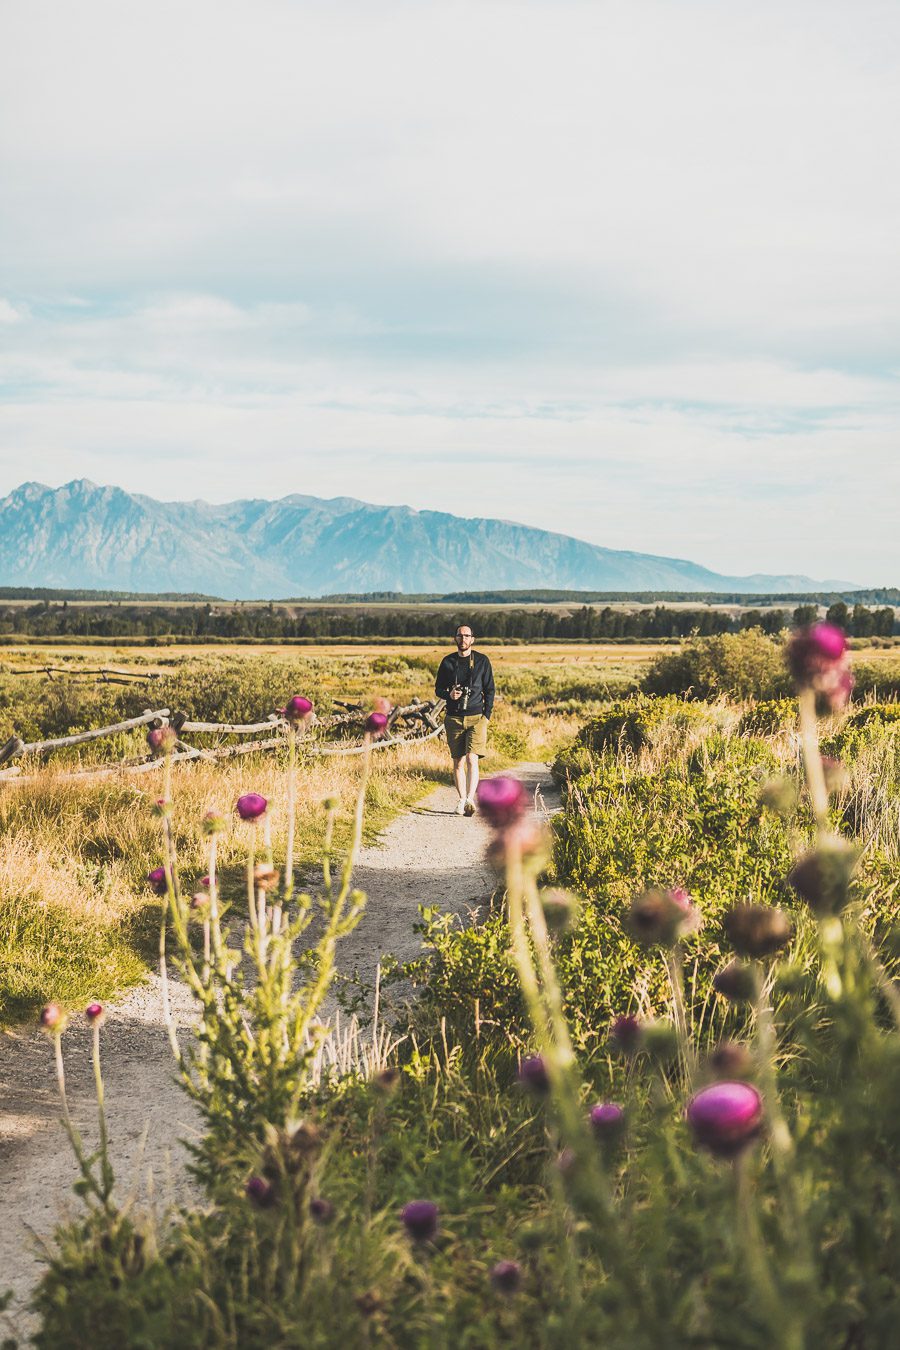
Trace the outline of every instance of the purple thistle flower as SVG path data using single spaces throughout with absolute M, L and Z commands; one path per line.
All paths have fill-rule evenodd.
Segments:
M 153 728 L 147 731 L 147 740 L 149 748 L 154 756 L 161 756 L 170 754 L 175 748 L 177 740 L 177 734 L 172 726 L 167 725 Z
M 521 1061 L 518 1072 L 518 1082 L 538 1095 L 546 1095 L 550 1089 L 550 1079 L 544 1058 L 539 1055 L 527 1057 Z
M 246 1182 L 245 1189 L 246 1194 L 253 1204 L 260 1208 L 269 1208 L 275 1203 L 276 1195 L 274 1187 L 261 1176 L 253 1176 Z
M 161 896 L 165 895 L 167 891 L 166 869 L 162 866 L 158 866 L 150 871 L 146 877 L 147 882 L 151 889 L 156 895 Z
M 846 638 L 842 630 L 833 624 L 819 623 L 798 630 L 789 641 L 786 650 L 786 661 L 798 690 L 810 689 L 823 696 L 834 710 L 846 705 L 853 687 L 853 678 L 848 665 Z
M 520 1287 L 522 1280 L 522 1270 L 520 1264 L 516 1261 L 507 1259 L 497 1262 L 491 1270 L 490 1275 L 491 1284 L 498 1291 L 507 1294 L 515 1293 Z
M 407 1203 L 400 1212 L 400 1218 L 408 1234 L 416 1241 L 426 1241 L 432 1239 L 437 1232 L 439 1212 L 438 1207 L 435 1203 L 425 1200 L 420 1200 Z
M 756 1088 L 742 1081 L 722 1081 L 702 1089 L 691 1099 L 686 1112 L 688 1122 L 698 1145 L 707 1148 L 718 1157 L 733 1158 L 749 1145 L 761 1132 L 763 1121 L 763 1109 L 762 1100 Z
M 367 736 L 373 739 L 378 739 L 384 736 L 387 728 L 388 718 L 387 714 L 381 711 L 373 711 L 367 716 L 365 724 L 365 732 Z
M 596 1103 L 590 1110 L 589 1119 L 592 1129 L 597 1138 L 604 1142 L 614 1142 L 619 1139 L 624 1129 L 625 1123 L 625 1115 L 624 1110 L 618 1103 Z
M 312 716 L 314 710 L 312 701 L 303 696 L 296 695 L 290 698 L 281 712 L 288 722 L 292 723 L 303 722 L 307 720 Z
M 258 793 L 247 793 L 238 798 L 235 808 L 236 812 L 241 820 L 249 822 L 255 821 L 265 814 L 268 804 L 267 799 Z
M 502 830 L 520 820 L 526 812 L 529 800 L 527 791 L 520 781 L 505 775 L 500 775 L 480 782 L 476 792 L 476 800 L 481 811 L 490 825 L 497 829 Z
M 94 1024 L 103 1019 L 105 1010 L 102 1004 L 96 1001 L 89 1004 L 85 1010 L 85 1015 L 89 1023 Z

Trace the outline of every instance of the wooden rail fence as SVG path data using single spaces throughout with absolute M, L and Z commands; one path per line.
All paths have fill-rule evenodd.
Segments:
M 112 725 L 36 742 L 24 742 L 14 734 L 0 749 L 0 774 L 0 781 L 10 779 L 20 782 L 28 778 L 12 760 L 48 754 L 146 726 L 150 729 L 171 726 L 177 737 L 171 760 L 216 760 L 274 749 L 284 744 L 287 722 L 281 715 L 272 713 L 263 721 L 248 724 L 192 721 L 185 712 L 160 708 Z M 431 740 L 442 733 L 443 726 L 439 719 L 444 706 L 444 700 L 421 701 L 415 698 L 409 705 L 393 707 L 388 715 L 385 737 L 372 743 L 377 750 Z M 314 721 L 312 729 L 318 734 L 346 730 L 356 726 L 362 735 L 368 711 L 364 706 L 334 700 L 339 711 Z M 82 767 L 66 776 L 151 771 L 163 761 L 159 758 L 146 756 L 136 759 Z M 363 753 L 365 744 L 330 744 L 308 739 L 304 743 L 304 753 L 316 755 L 348 755 Z M 254 737 L 239 743 L 204 748 L 186 742 L 182 737 L 192 734 L 209 734 L 233 737 Z

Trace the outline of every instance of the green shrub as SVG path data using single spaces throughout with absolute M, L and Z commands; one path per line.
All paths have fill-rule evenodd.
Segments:
M 738 699 L 776 699 L 788 693 L 789 685 L 782 657 L 782 644 L 756 627 L 736 633 L 691 638 L 680 651 L 661 655 L 652 662 L 642 681 L 642 691 L 655 695 L 676 694 L 701 699 L 713 698 L 723 695 Z

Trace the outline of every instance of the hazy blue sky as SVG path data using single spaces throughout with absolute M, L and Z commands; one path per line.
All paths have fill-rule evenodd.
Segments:
M 895 0 L 620 0 L 520 0 L 384 0 L 152 0 L 4 0 L 0 15 L 0 493 L 29 478 L 55 484 L 82 476 L 167 498 L 336 495 L 522 521 L 611 546 L 690 558 L 724 572 L 789 571 L 898 585 L 900 294 L 900 9 Z

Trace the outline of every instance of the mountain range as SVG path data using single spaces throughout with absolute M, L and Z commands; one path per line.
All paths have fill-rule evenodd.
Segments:
M 80 478 L 56 489 L 34 482 L 22 484 L 0 501 L 0 586 L 83 588 L 145 592 L 200 592 L 230 599 L 279 599 L 350 592 L 437 592 L 527 589 L 670 591 L 731 591 L 752 594 L 848 589 L 853 583 L 780 575 L 725 576 L 688 561 L 601 547 L 561 534 L 494 519 L 467 519 L 440 512 L 371 504 L 348 497 L 325 499 L 293 494 L 275 501 L 252 499 L 217 505 L 201 501 L 165 502 Z

